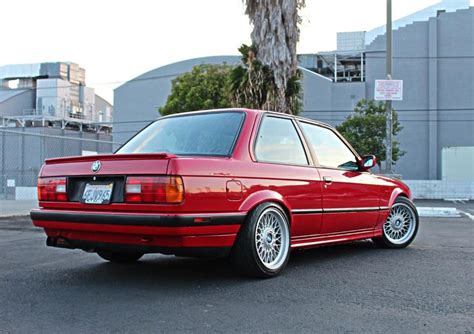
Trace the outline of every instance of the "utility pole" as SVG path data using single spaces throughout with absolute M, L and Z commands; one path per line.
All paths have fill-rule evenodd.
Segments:
M 387 5 L 386 12 L 387 10 L 386 27 L 386 68 L 387 80 L 392 80 L 392 0 L 387 0 Z M 392 121 L 392 101 L 387 99 L 386 104 L 386 173 L 393 174 L 392 167 L 392 130 L 393 126 Z

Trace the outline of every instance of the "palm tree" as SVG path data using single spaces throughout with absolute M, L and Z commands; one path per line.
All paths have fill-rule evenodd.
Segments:
M 289 94 L 294 92 L 296 86 L 298 95 L 299 90 L 296 47 L 299 37 L 299 24 L 301 19 L 297 11 L 306 5 L 304 0 L 245 0 L 246 12 L 253 27 L 251 38 L 253 44 L 249 51 L 254 53 L 255 61 L 268 68 L 273 78 L 274 89 L 266 89 L 266 106 L 271 105 L 275 111 L 286 113 L 297 113 L 299 99 L 295 104 L 294 97 Z M 249 77 L 254 67 L 252 61 L 246 64 Z M 247 54 L 247 61 L 252 58 L 252 54 Z

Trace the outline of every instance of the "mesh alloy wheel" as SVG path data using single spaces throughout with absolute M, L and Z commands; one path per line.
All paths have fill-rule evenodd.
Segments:
M 231 260 L 240 274 L 254 277 L 267 278 L 275 277 L 285 268 L 290 256 L 290 226 L 288 218 L 283 208 L 275 203 L 267 202 L 259 205 L 250 212 L 244 225 L 242 226 L 231 254 Z
M 413 235 L 416 225 L 416 220 L 414 211 L 411 207 L 404 203 L 400 202 L 394 204 L 386 221 L 383 227 L 384 234 L 387 239 L 392 243 L 398 245 L 403 244 L 409 240 Z
M 279 210 L 270 207 L 261 214 L 256 225 L 255 236 L 255 244 L 258 256 L 263 265 L 270 270 L 278 269 L 286 259 L 288 251 L 289 235 L 288 226 L 285 219 Z
M 415 206 L 408 198 L 399 196 L 391 207 L 390 212 L 385 222 L 382 227 L 382 236 L 371 239 L 379 246 L 387 248 L 403 248 L 408 246 L 415 238 L 417 234 L 419 226 L 419 217 Z

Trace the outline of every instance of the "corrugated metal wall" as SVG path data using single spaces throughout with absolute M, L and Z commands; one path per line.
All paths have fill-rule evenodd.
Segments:
M 30 187 L 36 186 L 37 178 L 40 169 L 45 159 L 55 157 L 82 155 L 87 152 L 108 153 L 112 153 L 112 148 L 111 135 L 107 134 L 99 134 L 51 128 L 4 128 L 0 130 L 0 198 L 14 198 L 14 188 L 19 186 Z

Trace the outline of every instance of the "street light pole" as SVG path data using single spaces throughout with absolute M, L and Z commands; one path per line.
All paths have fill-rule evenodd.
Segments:
M 386 69 L 387 79 L 390 80 L 392 79 L 392 0 L 387 0 L 387 6 L 386 29 Z M 392 130 L 393 126 L 392 121 L 392 101 L 387 99 L 386 104 L 386 167 L 387 173 L 392 174 Z

